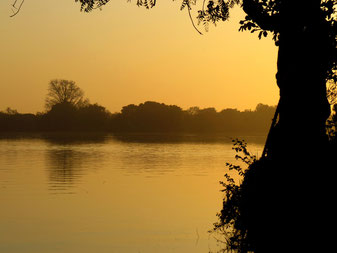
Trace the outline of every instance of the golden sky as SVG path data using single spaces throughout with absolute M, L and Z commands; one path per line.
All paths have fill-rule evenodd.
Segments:
M 136 6 L 135 1 L 129 3 L 125 0 L 113 0 L 101 11 L 97 10 L 89 14 L 80 12 L 80 5 L 72 0 L 26 0 L 20 13 L 15 18 L 10 18 L 12 0 L 1 0 L 0 5 L 0 111 L 10 107 L 21 112 L 36 112 L 44 110 L 44 101 L 49 81 L 56 78 L 74 80 L 84 91 L 91 103 L 99 103 L 112 112 L 118 112 L 125 104 L 137 104 L 148 100 L 178 105 L 184 109 L 194 106 L 205 107 L 215 107 L 218 111 L 225 108 L 254 109 L 257 103 L 276 105 L 278 98 L 278 91 L 275 78 L 276 69 L 277 49 L 270 38 L 258 40 L 257 35 L 246 32 L 238 32 L 239 21 L 244 15 L 241 9 L 234 9 L 229 22 L 222 23 L 215 27 L 211 25 L 209 32 L 204 32 L 203 26 L 198 27 L 205 35 L 199 35 L 192 26 L 186 10 L 180 11 L 179 1 L 160 0 L 154 9 L 148 10 Z

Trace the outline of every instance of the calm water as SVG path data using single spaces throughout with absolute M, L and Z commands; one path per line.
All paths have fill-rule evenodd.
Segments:
M 234 153 L 231 149 L 232 144 L 227 137 L 196 138 L 192 136 L 134 136 L 121 137 L 105 136 L 90 136 L 84 139 L 67 136 L 60 139 L 58 135 L 45 138 L 0 138 L 0 252 L 9 253 L 47 253 L 52 252 L 69 253 L 114 252 L 118 253 L 199 252 L 207 253 L 218 248 L 214 239 L 208 232 L 216 220 L 216 213 L 221 210 L 222 195 L 219 183 L 225 172 L 225 162 L 234 161 Z M 258 155 L 262 153 L 263 139 L 249 144 L 249 150 Z

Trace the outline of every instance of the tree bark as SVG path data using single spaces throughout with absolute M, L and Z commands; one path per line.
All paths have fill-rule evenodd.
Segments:
M 267 159 L 261 159 L 256 166 L 245 179 L 246 191 L 243 198 L 248 200 L 247 209 L 247 227 L 257 252 L 286 252 L 300 246 L 303 252 L 312 252 L 314 247 L 320 248 L 316 252 L 325 252 L 322 247 L 330 245 L 325 233 L 320 233 L 316 231 L 328 231 L 333 215 L 330 211 L 333 197 L 329 175 L 323 173 L 330 170 L 328 147 L 328 140 L 325 129 L 325 123 L 330 113 L 330 106 L 327 99 L 326 88 L 326 63 L 327 34 L 324 28 L 324 20 L 320 13 L 320 0 L 284 0 L 280 15 L 280 39 L 279 44 L 277 81 L 280 91 L 279 120 L 272 138 L 272 144 L 268 151 Z
M 283 149 L 297 143 L 303 146 L 301 148 L 305 151 L 309 143 L 320 146 L 327 144 L 327 137 L 325 131 L 325 123 L 330 114 L 330 107 L 327 99 L 326 88 L 326 69 L 324 68 L 326 53 L 324 52 L 327 34 L 324 29 L 324 21 L 320 14 L 320 0 L 305 0 L 291 1 L 284 1 L 281 11 L 279 51 L 277 64 L 278 70 L 276 77 L 280 92 L 280 110 L 277 134 L 279 139 L 274 144 L 274 150 L 277 149 L 277 153 L 284 155 Z

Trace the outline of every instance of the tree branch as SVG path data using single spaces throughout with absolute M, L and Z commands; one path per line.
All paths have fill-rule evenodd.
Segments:
M 277 21 L 277 17 L 268 14 L 264 9 L 261 3 L 259 3 L 259 0 L 243 0 L 242 5 L 243 9 L 248 16 L 262 29 L 264 30 L 275 31 L 276 29 Z
M 15 0 L 13 4 L 12 5 L 14 9 L 15 7 L 16 11 L 15 10 L 14 12 L 12 8 L 13 13 L 13 14 L 9 16 L 12 17 L 13 17 L 17 15 L 20 11 L 23 4 L 25 0 L 22 0 L 18 8 L 15 6 L 17 2 L 17 0 Z
M 194 23 L 193 18 L 192 18 L 190 10 L 191 10 L 191 7 L 188 5 L 187 7 L 189 8 L 187 8 L 190 19 L 193 26 L 197 32 L 201 35 L 203 35 L 197 28 Z

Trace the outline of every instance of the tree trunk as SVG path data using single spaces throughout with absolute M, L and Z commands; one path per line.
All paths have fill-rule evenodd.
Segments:
M 301 252 L 313 252 L 311 247 L 321 247 L 330 245 L 326 238 L 327 234 L 316 231 L 326 231 L 331 221 L 331 191 L 328 179 L 329 175 L 323 172 L 329 171 L 328 148 L 328 141 L 325 129 L 325 123 L 330 113 L 330 106 L 327 99 L 326 90 L 326 70 L 325 66 L 326 52 L 325 53 L 327 35 L 324 29 L 324 22 L 320 14 L 320 0 L 284 0 L 281 11 L 280 38 L 279 44 L 277 81 L 280 91 L 279 120 L 272 138 L 271 145 L 268 151 L 267 159 L 262 159 L 256 167 L 257 172 L 252 171 L 251 174 L 258 173 L 256 177 L 246 178 L 247 190 L 245 198 L 251 203 L 247 209 L 249 220 L 247 227 L 254 238 L 256 252 L 275 252 L 276 246 L 282 252 L 293 252 L 297 246 L 301 246 Z M 321 248 L 316 252 L 326 252 Z
M 325 123 L 330 114 L 330 107 L 327 98 L 326 92 L 325 67 L 324 69 L 326 53 L 324 52 L 327 35 L 324 29 L 320 14 L 320 0 L 309 0 L 289 1 L 284 1 L 281 11 L 281 24 L 279 45 L 277 83 L 280 89 L 280 100 L 278 132 L 279 137 L 275 144 L 276 153 L 282 156 L 284 155 L 284 149 L 294 144 L 306 152 L 309 144 L 322 147 L 327 144 L 327 137 L 325 131 Z

